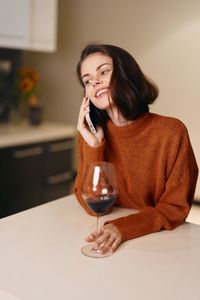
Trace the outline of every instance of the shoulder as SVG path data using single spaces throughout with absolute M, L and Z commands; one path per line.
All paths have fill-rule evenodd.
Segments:
M 169 133 L 178 134 L 187 134 L 187 129 L 185 125 L 182 121 L 177 118 L 168 116 L 165 116 L 157 114 L 151 113 L 152 119 L 151 126 L 152 126 L 158 131 L 162 132 L 166 134 L 169 132 Z
M 172 151 L 178 151 L 181 149 L 187 149 L 192 148 L 188 131 L 185 125 L 182 121 L 177 118 L 166 116 L 156 114 L 152 114 L 152 120 L 151 124 L 152 134 L 155 138 L 155 139 L 160 145 L 164 145 L 168 150 L 170 153 L 170 149 Z

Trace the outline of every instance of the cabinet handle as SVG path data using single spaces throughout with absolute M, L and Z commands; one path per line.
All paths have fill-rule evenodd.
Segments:
M 52 185 L 64 182 L 69 180 L 72 179 L 73 175 L 72 177 L 72 173 L 73 172 L 70 171 L 66 172 L 50 176 L 47 179 L 47 183 L 51 185 Z
M 42 154 L 43 150 L 42 147 L 38 146 L 35 147 L 21 150 L 17 150 L 14 152 L 13 153 L 14 158 L 18 158 L 16 159 L 28 157 L 35 156 Z
M 56 152 L 72 149 L 73 147 L 73 141 L 70 140 L 70 141 L 59 142 L 50 144 L 49 149 L 50 152 Z

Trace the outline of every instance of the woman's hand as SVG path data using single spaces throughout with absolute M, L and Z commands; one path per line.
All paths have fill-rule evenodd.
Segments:
M 84 97 L 81 105 L 78 119 L 77 130 L 79 131 L 86 142 L 86 143 L 92 147 L 99 147 L 102 142 L 104 138 L 104 135 L 103 130 L 101 127 L 97 127 L 96 129 L 97 133 L 95 134 L 92 133 L 89 129 L 86 123 L 85 117 L 88 112 L 89 114 L 89 99 L 88 99 L 85 97 Z
M 106 224 L 101 227 L 99 233 L 96 231 L 89 235 L 85 240 L 88 242 L 95 242 L 94 245 L 94 249 L 97 250 L 98 250 L 103 253 L 110 252 L 110 251 L 114 252 L 120 244 L 122 240 L 121 235 L 121 234 L 116 226 L 112 224 Z

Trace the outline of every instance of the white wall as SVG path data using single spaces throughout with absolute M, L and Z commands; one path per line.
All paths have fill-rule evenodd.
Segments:
M 200 166 L 200 145 L 198 131 L 200 124 L 200 87 L 199 83 L 200 73 L 200 0 L 194 0 L 122 0 L 103 0 L 99 1 L 91 0 L 59 0 L 59 16 L 58 51 L 54 54 L 26 53 L 26 62 L 40 69 L 43 81 L 42 95 L 45 105 L 45 117 L 48 119 L 76 124 L 77 115 L 81 99 L 81 89 L 76 78 L 75 69 L 80 52 L 86 43 L 94 41 L 118 45 L 131 52 L 147 75 L 156 81 L 160 89 L 160 95 L 157 101 L 152 107 L 151 111 L 159 113 L 178 117 L 185 123 L 188 128 L 192 143 L 199 166 Z M 198 183 L 197 194 L 200 198 L 200 183 Z

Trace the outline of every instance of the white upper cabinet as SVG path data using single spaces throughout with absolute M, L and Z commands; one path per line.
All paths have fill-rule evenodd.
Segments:
M 30 22 L 31 0 L 0 0 L 0 46 L 8 47 L 17 47 L 15 48 L 27 47 L 29 40 Z
M 57 0 L 32 0 L 31 20 L 30 43 L 30 48 L 33 50 L 39 50 L 43 51 L 47 50 L 52 52 L 56 50 L 57 44 Z
M 32 50 L 39 51 L 52 52 L 56 50 L 57 44 L 57 20 L 58 0 L 0 0 L 0 47 Z

